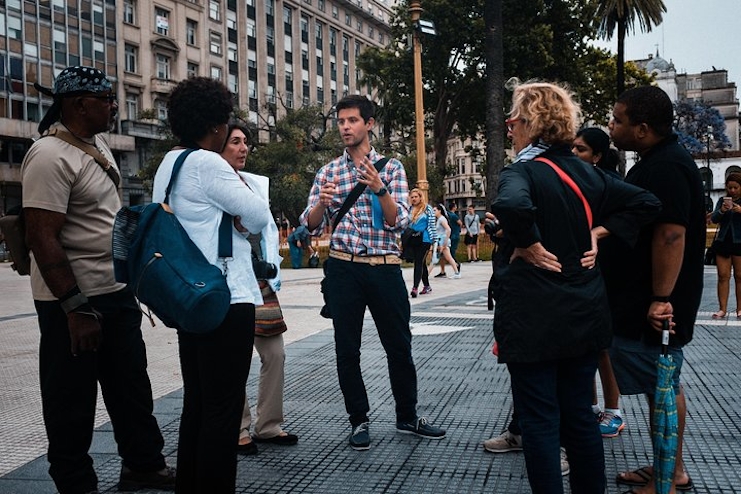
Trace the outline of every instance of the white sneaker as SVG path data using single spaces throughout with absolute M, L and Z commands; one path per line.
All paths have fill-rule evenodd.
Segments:
M 505 430 L 502 434 L 493 438 L 486 440 L 483 444 L 486 451 L 494 453 L 502 453 L 514 451 L 522 451 L 522 439 L 521 435 L 512 434 L 509 430 Z
M 567 476 L 570 472 L 570 467 L 566 453 L 564 448 L 562 446 L 560 449 L 560 460 L 561 470 L 562 476 Z
M 452 278 L 455 279 L 459 279 L 461 278 L 461 274 L 459 270 L 458 272 L 453 275 Z

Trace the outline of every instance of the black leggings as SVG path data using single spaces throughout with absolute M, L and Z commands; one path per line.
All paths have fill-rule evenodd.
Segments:
M 429 286 L 428 272 L 426 264 L 426 257 L 431 245 L 430 243 L 423 242 L 422 244 L 414 249 L 414 265 L 413 284 L 413 288 L 417 288 L 421 280 L 425 286 Z

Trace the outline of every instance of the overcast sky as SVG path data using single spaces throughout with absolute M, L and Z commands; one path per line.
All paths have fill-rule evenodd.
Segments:
M 641 33 L 636 25 L 636 34 L 626 36 L 625 45 L 625 60 L 645 59 L 649 53 L 654 54 L 658 48 L 661 57 L 674 63 L 678 73 L 697 73 L 715 68 L 728 70 L 729 81 L 741 87 L 741 0 L 663 0 L 668 11 L 664 14 L 663 22 L 649 33 Z M 614 35 L 609 42 L 599 41 L 596 45 L 617 52 L 617 41 Z

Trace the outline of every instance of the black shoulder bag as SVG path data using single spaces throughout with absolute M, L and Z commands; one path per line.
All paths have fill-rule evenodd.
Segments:
M 334 232 L 343 217 L 355 203 L 366 187 L 366 185 L 359 183 L 353 189 L 343 203 L 336 216 L 332 224 L 332 232 Z M 321 293 L 323 293 L 324 305 L 320 311 L 321 316 L 328 319 L 332 318 L 329 307 L 328 298 L 326 287 L 327 280 L 326 273 L 326 259 L 323 265 L 323 271 L 325 275 L 320 284 Z M 375 167 L 379 174 L 390 158 L 382 158 L 374 163 Z

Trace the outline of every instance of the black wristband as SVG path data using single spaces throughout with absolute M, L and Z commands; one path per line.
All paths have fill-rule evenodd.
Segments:
M 75 285 L 75 286 L 63 295 L 58 299 L 60 303 L 62 303 L 76 295 L 82 292 L 81 291 L 78 286 L 79 285 Z
M 68 314 L 76 311 L 84 306 L 90 306 L 87 298 L 83 293 L 79 293 L 75 295 L 60 303 L 62 309 Z
M 651 297 L 651 301 L 653 302 L 657 302 L 666 303 L 670 302 L 670 296 L 655 296 L 655 295 Z

